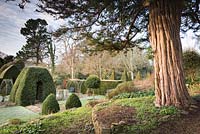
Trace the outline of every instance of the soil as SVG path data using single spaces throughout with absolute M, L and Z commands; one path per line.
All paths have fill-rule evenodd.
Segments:
M 200 134 L 200 100 L 197 100 L 197 103 L 194 105 L 198 107 L 196 108 L 190 109 L 189 113 L 186 114 L 181 116 L 180 118 L 176 118 L 175 120 L 166 122 L 159 125 L 157 129 L 152 132 L 152 134 Z
M 111 124 L 120 124 L 122 123 L 128 125 L 136 123 L 136 121 L 134 117 L 132 116 L 135 114 L 136 110 L 130 107 L 122 106 L 117 106 L 113 105 L 115 106 L 111 106 L 96 112 L 96 114 L 97 120 L 107 128 L 109 128 L 113 125 Z

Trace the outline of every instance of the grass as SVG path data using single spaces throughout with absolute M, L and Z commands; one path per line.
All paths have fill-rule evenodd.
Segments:
M 2 124 L 14 118 L 18 118 L 24 121 L 26 121 L 34 118 L 39 117 L 39 114 L 33 112 L 21 106 L 12 106 L 14 107 L 1 108 L 0 111 L 0 124 Z
M 129 133 L 133 134 L 138 133 L 149 133 L 150 131 L 158 126 L 160 122 L 166 121 L 171 119 L 172 116 L 179 116 L 180 114 L 179 110 L 174 107 L 167 107 L 157 108 L 155 107 L 153 102 L 155 98 L 155 97 L 150 96 L 148 97 L 134 98 L 120 99 L 114 100 L 111 102 L 109 102 L 106 104 L 99 105 L 99 109 L 98 107 L 97 110 L 100 110 L 110 106 L 113 105 L 127 106 L 132 107 L 136 109 L 136 115 L 132 115 L 136 118 L 137 122 L 135 125 L 129 126 L 124 126 L 123 131 L 125 133 Z
M 20 132 L 26 134 L 57 134 L 64 133 L 68 134 L 75 133 L 93 133 L 93 128 L 91 118 L 91 114 L 92 108 L 91 108 L 85 106 L 75 109 L 67 110 L 67 111 L 54 114 L 47 116 L 43 116 L 36 120 L 32 123 L 27 123 L 20 125 L 10 125 L 1 127 L 0 132 L 0 133 L 7 134 L 15 132 Z M 152 129 L 156 128 L 159 124 L 161 122 L 170 120 L 175 116 L 179 116 L 179 110 L 174 107 L 169 107 L 157 108 L 155 107 L 153 102 L 155 98 L 154 96 L 146 96 L 148 97 L 132 98 L 118 99 L 107 102 L 109 103 L 104 103 L 98 106 L 97 110 L 100 110 L 113 105 L 127 106 L 132 107 L 136 109 L 136 113 L 132 116 L 137 120 L 136 124 L 129 126 L 123 126 L 123 133 L 128 133 L 132 134 L 139 133 L 150 133 Z M 84 101 L 86 101 L 91 98 L 85 98 Z
M 90 127 L 91 121 L 91 113 L 92 109 L 88 107 L 82 107 L 80 108 L 68 110 L 64 112 L 55 114 L 48 116 L 44 116 L 41 118 L 32 123 L 28 123 L 20 125 L 10 125 L 1 127 L 0 132 L 0 133 L 5 134 L 13 133 L 16 132 L 20 132 L 26 134 L 51 134 L 70 133 L 82 133 L 86 131 L 93 131 L 92 127 Z M 92 129 L 87 129 L 90 128 Z

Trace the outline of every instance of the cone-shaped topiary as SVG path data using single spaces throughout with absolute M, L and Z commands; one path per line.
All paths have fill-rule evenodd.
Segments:
M 77 107 L 81 107 L 82 106 L 81 102 L 79 98 L 76 94 L 71 94 L 67 100 L 65 106 L 66 109 L 68 109 L 76 107 L 77 109 Z
M 10 101 L 14 102 L 18 105 L 26 106 L 29 105 L 33 104 L 37 101 L 41 102 L 51 93 L 56 94 L 56 91 L 55 86 L 53 82 L 53 80 L 48 70 L 44 68 L 36 67 L 27 67 L 23 69 L 17 78 L 16 82 L 15 82 L 13 87 L 11 91 L 10 97 Z
M 115 74 L 116 76 L 115 71 L 114 69 L 113 69 L 111 74 L 109 78 L 111 80 L 115 80 Z
M 123 73 L 122 72 L 121 80 L 124 81 L 128 81 L 128 77 L 127 72 L 125 69 Z
M 60 109 L 58 102 L 56 99 L 55 95 L 53 94 L 48 95 L 47 97 L 42 104 L 42 114 L 46 115 L 49 114 L 58 112 Z

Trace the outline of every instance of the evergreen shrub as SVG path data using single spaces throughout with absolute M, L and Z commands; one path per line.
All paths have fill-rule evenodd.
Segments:
M 49 114 L 58 112 L 60 109 L 58 102 L 56 99 L 55 95 L 51 93 L 52 94 L 49 94 L 42 104 L 42 114 L 46 115 Z
M 14 84 L 10 94 L 10 100 L 18 105 L 26 106 L 28 105 L 35 104 L 36 100 L 40 102 L 43 102 L 46 97 L 51 93 L 56 94 L 56 91 L 55 86 L 53 82 L 53 80 L 48 70 L 44 68 L 38 67 L 27 67 L 23 69 L 17 78 L 16 82 Z
M 79 98 L 76 94 L 71 94 L 67 100 L 65 106 L 66 109 L 75 108 L 81 107 L 82 106 L 81 102 Z

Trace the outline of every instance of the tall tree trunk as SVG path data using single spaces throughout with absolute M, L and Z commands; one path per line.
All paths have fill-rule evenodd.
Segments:
M 150 3 L 149 10 L 149 25 L 150 41 L 154 54 L 154 58 L 155 80 L 155 92 L 156 96 L 155 105 L 158 106 L 167 106 L 171 105 L 179 107 L 188 107 L 190 103 L 191 99 L 186 88 L 184 76 L 182 62 L 182 47 L 180 37 L 181 12 L 183 0 L 154 0 Z

